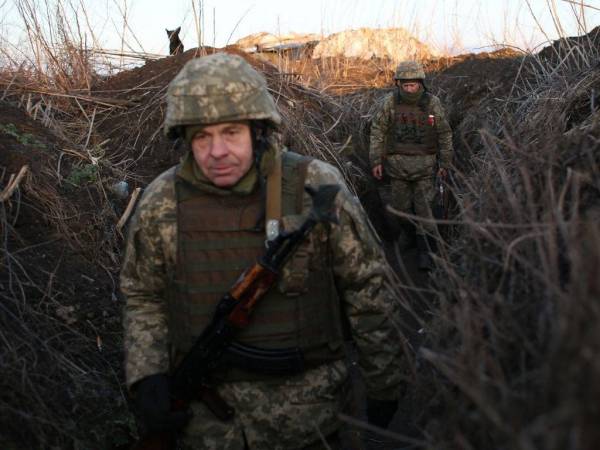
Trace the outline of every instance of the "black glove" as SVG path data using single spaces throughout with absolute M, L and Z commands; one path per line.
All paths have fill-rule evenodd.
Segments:
M 395 400 L 379 400 L 368 398 L 367 401 L 367 416 L 369 424 L 374 425 L 380 428 L 386 429 L 393 418 L 397 410 L 398 402 Z
M 156 374 L 144 378 L 136 384 L 134 389 L 136 409 L 140 420 L 143 433 L 154 432 L 174 432 L 179 430 L 185 426 L 192 415 L 187 411 L 171 411 L 171 403 L 168 378 L 163 374 Z

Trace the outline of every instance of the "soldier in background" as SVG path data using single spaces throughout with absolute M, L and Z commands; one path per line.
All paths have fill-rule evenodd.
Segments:
M 168 86 L 165 131 L 170 138 L 183 138 L 189 150 L 180 164 L 161 174 L 147 187 L 131 223 L 121 275 L 121 289 L 126 298 L 125 319 L 126 378 L 145 430 L 180 430 L 182 448 L 252 450 L 323 448 L 321 435 L 332 448 L 339 448 L 340 398 L 349 373 L 344 361 L 343 342 L 350 338 L 355 342 L 359 365 L 367 388 L 369 421 L 384 428 L 395 412 L 401 379 L 400 336 L 392 323 L 393 309 L 391 295 L 385 283 L 385 260 L 358 200 L 350 194 L 338 170 L 323 162 L 282 149 L 277 131 L 282 121 L 263 77 L 239 56 L 217 54 L 189 61 Z M 336 198 L 339 224 L 318 224 L 283 268 L 279 282 L 258 304 L 251 323 L 236 337 L 241 343 L 269 349 L 296 347 L 303 351 L 306 367 L 301 372 L 286 376 L 267 375 L 236 367 L 219 370 L 214 374 L 217 392 L 236 412 L 230 422 L 220 422 L 202 402 L 191 402 L 191 414 L 170 411 L 168 375 L 209 322 L 217 301 L 264 249 L 267 224 L 277 219 L 284 230 L 292 230 L 302 222 L 312 204 L 304 186 L 318 187 L 324 184 L 339 184 L 341 189 Z M 281 202 L 281 217 L 268 217 L 272 205 Z M 280 189 L 270 189 L 271 182 L 280 183 Z
M 432 218 L 431 206 L 435 193 L 434 181 L 436 176 L 444 178 L 452 161 L 452 133 L 439 99 L 428 91 L 424 83 L 425 75 L 422 64 L 412 61 L 399 63 L 394 76 L 397 90 L 385 98 L 381 107 L 372 121 L 369 152 L 373 176 L 380 181 L 385 173 L 391 180 L 390 204 L 394 209 L 408 213 L 414 213 L 420 217 Z M 433 264 L 428 251 L 436 251 L 435 224 L 423 221 L 417 224 L 418 265 L 421 270 L 429 270 Z M 410 224 L 404 220 L 394 220 L 397 233 L 396 243 L 401 249 L 408 240 Z

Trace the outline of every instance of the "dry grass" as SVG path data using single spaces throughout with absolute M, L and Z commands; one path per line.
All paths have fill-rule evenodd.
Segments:
M 103 269 L 108 248 L 96 252 L 98 259 L 95 264 L 81 256 L 81 251 L 88 250 L 90 242 L 97 246 L 107 245 L 99 235 L 75 227 L 86 227 L 82 214 L 50 180 L 56 180 L 55 174 L 31 173 L 22 179 L 16 189 L 1 198 L 0 205 L 0 333 L 2 366 L 0 375 L 2 395 L 0 401 L 0 443 L 3 448 L 87 448 L 94 443 L 105 442 L 107 426 L 113 430 L 117 439 L 126 437 L 130 425 L 125 411 L 126 399 L 119 385 L 121 345 L 117 304 L 110 300 L 110 290 L 105 283 L 113 284 L 109 269 Z
M 422 330 L 418 351 L 407 345 L 407 377 L 411 380 L 403 404 L 408 420 L 424 434 L 414 441 L 429 448 L 589 449 L 597 442 L 599 353 L 600 337 L 593 324 L 599 320 L 600 212 L 600 125 L 597 112 L 600 83 L 595 36 L 561 42 L 538 55 L 522 59 L 511 85 L 489 90 L 470 104 L 460 103 L 461 110 L 454 111 L 459 162 L 455 175 L 456 216 L 450 221 L 453 239 L 443 244 L 431 287 L 405 286 L 394 278 L 403 309 Z M 92 297 L 94 301 L 114 292 L 121 242 L 115 226 L 125 206 L 110 196 L 109 187 L 116 180 L 142 185 L 176 160 L 180 151 L 164 140 L 161 129 L 167 82 L 193 53 L 163 61 L 148 62 L 145 69 L 152 77 L 100 80 L 79 30 L 84 25 L 65 20 L 68 14 L 59 11 L 48 36 L 45 21 L 29 0 L 19 2 L 34 51 L 28 60 L 7 66 L 0 74 L 1 99 L 19 106 L 59 136 L 61 144 L 48 149 L 43 169 L 23 180 L 9 201 L 0 202 L 2 257 L 0 333 L 2 365 L 1 444 L 85 448 L 97 446 L 108 429 L 130 430 L 131 424 L 121 386 L 118 302 L 106 311 L 113 324 L 101 330 L 98 320 L 86 318 L 92 307 L 82 299 L 95 284 L 72 279 L 76 266 L 111 286 Z M 280 67 L 250 59 L 265 75 L 284 117 L 283 140 L 292 149 L 336 163 L 361 196 L 373 191 L 367 158 L 369 123 L 383 95 L 390 68 L 383 61 L 357 67 L 354 61 L 280 62 Z M 25 211 L 43 218 L 56 234 L 32 246 L 15 226 Z M 66 188 L 68 172 L 93 166 L 95 177 L 81 190 L 90 200 L 79 204 Z M 39 259 L 47 245 L 67 249 L 55 262 Z M 452 98 L 457 89 L 449 82 L 442 98 Z M 74 416 L 95 427 L 83 430 L 74 423 Z M 436 301 L 424 304 L 433 293 Z M 8 173 L 0 181 L 6 187 Z
M 119 305 L 115 298 L 119 237 L 113 230 L 116 222 L 115 199 L 107 191 L 111 183 L 121 177 L 122 171 L 104 159 L 104 143 L 96 133 L 96 120 L 102 113 L 127 104 L 91 97 L 91 86 L 98 78 L 88 49 L 81 38 L 81 23 L 69 19 L 70 2 L 57 2 L 56 10 L 40 8 L 36 2 L 24 0 L 16 3 L 29 37 L 30 51 L 22 60 L 14 60 L 14 51 L 2 46 L 3 69 L 0 73 L 0 95 L 5 113 L 9 105 L 19 107 L 42 127 L 52 131 L 53 138 L 46 140 L 35 134 L 39 147 L 3 140 L 3 164 L 10 164 L 11 158 L 28 158 L 35 167 L 10 196 L 0 202 L 0 297 L 1 301 L 0 328 L 1 352 L 0 447 L 5 448 L 105 448 L 126 441 L 133 426 L 126 407 L 127 399 L 121 388 L 121 346 Z M 9 175 L 1 172 L 0 183 L 4 188 Z M 22 130 L 26 123 L 15 122 L 17 130 Z
M 597 441 L 598 393 L 594 381 L 600 374 L 600 367 L 592 356 L 599 352 L 600 335 L 591 324 L 600 319 L 598 271 L 600 256 L 600 233 L 597 226 L 600 209 L 599 165 L 600 161 L 600 124 L 594 99 L 600 80 L 600 72 L 592 63 L 593 55 L 580 59 L 576 50 L 568 53 L 579 61 L 542 62 L 539 57 L 527 58 L 510 95 L 501 102 L 494 98 L 484 99 L 474 113 L 490 118 L 487 128 L 476 130 L 480 139 L 471 141 L 466 165 L 456 173 L 455 193 L 459 210 L 455 220 L 454 239 L 444 245 L 435 276 L 436 302 L 429 305 L 426 337 L 416 357 L 420 367 L 410 391 L 422 415 L 417 420 L 429 439 L 429 448 L 592 449 Z M 473 122 L 466 120 L 457 133 L 472 133 Z
M 42 161 L 7 201 L 0 204 L 2 237 L 0 286 L 3 312 L 0 325 L 2 368 L 2 399 L 0 403 L 0 444 L 5 448 L 111 448 L 129 439 L 134 426 L 122 388 L 120 314 L 115 292 L 122 237 L 115 226 L 125 206 L 108 191 L 115 181 L 128 180 L 131 185 L 142 185 L 177 160 L 177 150 L 164 140 L 161 129 L 167 83 L 185 61 L 154 61 L 157 74 L 111 89 L 90 68 L 89 52 L 71 33 L 61 12 L 59 25 L 49 37 L 30 1 L 22 1 L 19 9 L 29 26 L 33 58 L 4 67 L 0 75 L 2 101 L 18 107 L 52 131 L 57 143 L 44 147 Z M 346 107 L 329 94 L 281 75 L 275 68 L 253 61 L 265 74 L 289 127 L 284 129 L 284 139 L 292 148 L 336 162 L 345 171 L 339 152 L 351 144 L 353 107 Z M 44 240 L 31 230 L 26 237 L 14 224 L 26 222 L 32 216 L 48 236 Z M 86 179 L 73 185 L 73 174 L 84 174 Z

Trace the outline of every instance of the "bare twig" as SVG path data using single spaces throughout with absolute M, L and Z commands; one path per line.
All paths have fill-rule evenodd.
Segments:
M 120 232 L 132 213 L 136 204 L 138 198 L 141 192 L 141 188 L 138 187 L 134 189 L 124 213 L 119 220 L 116 226 L 116 231 Z
M 21 168 L 16 177 L 15 178 L 12 174 L 9 180 L 8 184 L 3 191 L 0 192 L 0 202 L 4 202 L 10 198 L 15 190 L 20 184 L 23 178 L 26 174 L 28 170 L 28 166 L 26 165 Z
M 574 5 L 583 7 L 591 9 L 600 11 L 600 8 L 595 6 L 590 5 L 586 3 L 583 3 L 583 1 L 567 0 L 561 0 L 564 2 L 569 3 Z

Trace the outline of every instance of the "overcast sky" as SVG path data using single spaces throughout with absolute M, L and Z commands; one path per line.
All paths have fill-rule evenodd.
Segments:
M 23 29 L 16 6 L 18 2 L 37 3 L 42 14 L 44 4 L 60 1 L 64 4 L 76 5 L 81 22 L 84 22 L 81 4 L 85 9 L 99 46 L 111 49 L 120 49 L 122 36 L 131 50 L 163 54 L 169 53 L 165 28 L 182 27 L 181 38 L 186 48 L 196 47 L 200 39 L 195 24 L 198 11 L 203 10 L 201 39 L 205 45 L 223 46 L 249 34 L 264 31 L 276 34 L 296 33 L 314 33 L 326 35 L 347 29 L 363 27 L 405 27 L 423 41 L 440 51 L 458 52 L 467 50 L 488 49 L 493 43 L 505 43 L 530 48 L 558 37 L 557 28 L 562 27 L 566 35 L 580 34 L 572 3 L 562 0 L 329 0 L 257 0 L 251 1 L 229 0 L 0 0 L 0 37 L 14 41 Z M 600 23 L 600 4 L 600 0 L 585 0 L 586 8 L 585 22 L 589 30 Z M 127 19 L 127 28 L 122 24 L 125 11 Z M 556 13 L 553 20 L 552 7 Z

